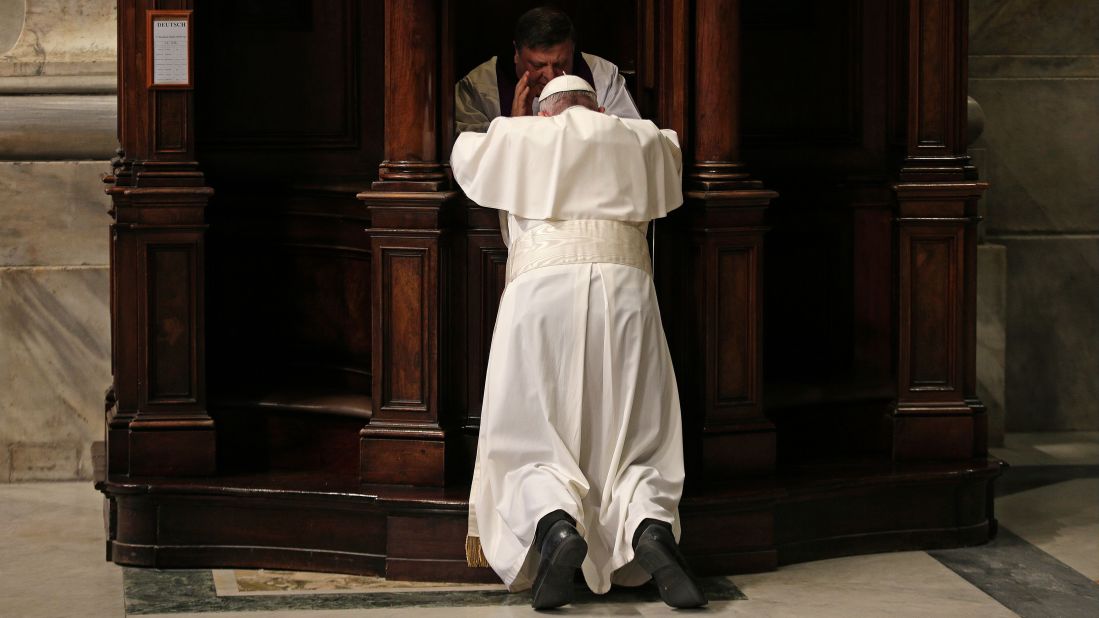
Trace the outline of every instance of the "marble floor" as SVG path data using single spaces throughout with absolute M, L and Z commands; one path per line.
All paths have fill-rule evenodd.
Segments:
M 705 613 L 756 616 L 1089 616 L 1099 616 L 1099 432 L 1009 434 L 1005 447 L 993 453 L 1011 464 L 997 484 L 996 510 L 1001 532 L 993 542 L 981 547 L 929 552 L 904 552 L 843 558 L 788 566 L 772 572 L 706 580 L 711 603 Z M 25 618 L 83 616 L 239 617 L 454 616 L 490 617 L 534 614 L 525 595 L 510 595 L 495 586 L 393 585 L 378 579 L 340 575 L 238 570 L 159 571 L 121 568 L 104 561 L 102 500 L 88 482 L 0 484 L 0 616 Z M 586 596 L 556 613 L 562 615 L 674 615 L 650 590 L 613 592 L 607 597 Z

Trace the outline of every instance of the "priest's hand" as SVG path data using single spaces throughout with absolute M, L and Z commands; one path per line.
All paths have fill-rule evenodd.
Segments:
M 524 73 L 517 83 L 512 104 L 511 117 L 528 116 L 533 114 L 532 108 L 533 96 L 532 90 L 529 86 L 529 71 Z

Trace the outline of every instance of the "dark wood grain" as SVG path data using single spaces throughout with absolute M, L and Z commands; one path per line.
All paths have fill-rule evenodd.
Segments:
M 111 560 L 121 564 L 164 568 L 261 567 L 378 575 L 401 580 L 495 582 L 491 570 L 467 568 L 463 557 L 468 492 L 417 488 L 370 489 L 359 486 L 354 476 L 318 477 L 291 473 L 225 477 L 222 481 L 145 478 L 108 478 L 101 486 L 117 505 L 109 544 Z M 987 541 L 992 527 L 991 483 L 999 473 L 1000 464 L 972 460 L 938 463 L 881 464 L 831 460 L 766 478 L 716 486 L 693 485 L 681 504 L 683 550 L 697 574 L 713 575 L 771 570 L 779 565 L 859 553 L 975 544 Z

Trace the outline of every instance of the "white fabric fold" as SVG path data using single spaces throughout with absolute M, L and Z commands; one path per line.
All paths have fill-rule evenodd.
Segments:
M 504 289 L 490 352 L 470 506 L 469 535 L 478 537 L 489 564 L 512 591 L 529 588 L 537 567 L 538 551 L 532 547 L 536 523 L 544 515 L 560 508 L 574 517 L 590 549 L 581 569 L 587 584 L 596 594 L 608 591 L 612 583 L 638 586 L 649 577 L 633 560 L 632 535 L 645 517 L 669 522 L 679 539 L 678 505 L 684 480 L 680 403 L 651 276 L 639 268 L 617 264 L 581 263 L 542 266 L 519 275 Z
M 498 209 L 529 219 L 597 219 L 642 222 L 662 217 L 682 204 L 681 156 L 675 131 L 658 129 L 651 121 L 619 118 L 577 106 L 553 117 L 496 118 L 485 133 L 468 132 L 460 135 L 452 148 L 451 161 L 454 177 L 468 197 L 481 206 Z

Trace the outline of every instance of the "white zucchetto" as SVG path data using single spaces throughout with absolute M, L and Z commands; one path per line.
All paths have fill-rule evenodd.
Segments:
M 566 74 L 557 77 L 549 81 L 543 89 L 539 98 L 539 102 L 545 100 L 548 96 L 562 92 L 577 91 L 584 91 L 589 92 L 595 95 L 596 91 L 588 82 L 579 76 Z

